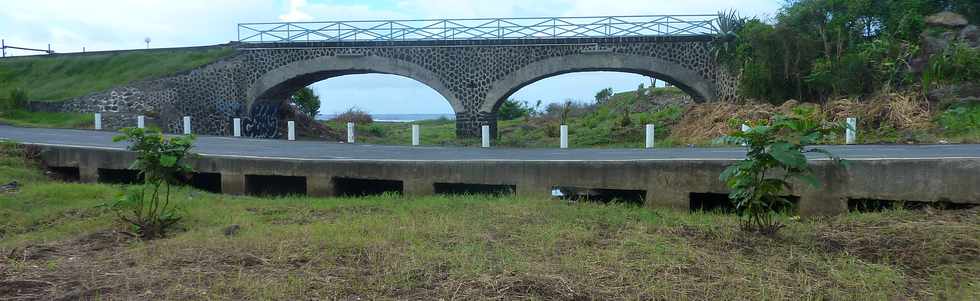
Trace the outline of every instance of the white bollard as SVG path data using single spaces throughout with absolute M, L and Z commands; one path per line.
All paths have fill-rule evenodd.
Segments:
M 483 125 L 481 128 L 481 139 L 482 137 L 481 146 L 484 148 L 489 148 L 490 146 L 490 126 L 488 125 Z
M 145 116 L 141 115 L 139 116 L 137 116 L 137 127 L 141 129 L 145 128 Z
M 568 147 L 568 126 L 566 125 L 561 125 L 560 128 L 560 148 L 565 149 L 569 148 Z
M 295 122 L 293 121 L 289 121 L 287 122 L 288 132 L 288 140 L 290 141 L 294 141 L 295 139 Z
M 743 132 L 747 132 L 751 130 L 751 129 L 748 125 L 744 124 L 742 124 L 741 127 L 741 131 Z M 747 143 L 742 142 L 744 143 L 740 144 L 743 146 L 747 146 Z
M 241 137 L 241 119 L 239 118 L 233 118 L 233 136 L 236 137 Z
M 419 146 L 420 144 L 420 125 L 414 124 L 412 126 L 412 145 L 415 146 Z
M 94 116 L 94 129 L 97 130 L 102 130 L 102 114 L 100 113 L 95 113 Z
M 353 122 L 348 122 L 347 125 L 347 142 L 350 143 L 355 143 L 355 134 L 354 130 L 355 130 Z
M 845 133 L 845 144 L 856 144 L 856 138 L 857 122 L 856 118 L 846 118 L 846 122 L 848 126 Z
M 647 149 L 651 149 L 655 147 L 655 125 L 653 124 L 649 124 L 645 125 L 645 146 Z
M 184 116 L 183 119 L 183 131 L 184 135 L 189 135 L 192 133 L 191 126 L 191 117 L 189 116 Z

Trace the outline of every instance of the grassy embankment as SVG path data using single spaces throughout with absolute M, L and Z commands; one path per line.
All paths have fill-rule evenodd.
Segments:
M 788 226 L 775 238 L 740 233 L 733 215 L 657 211 L 631 206 L 563 202 L 558 200 L 479 196 L 438 196 L 412 199 L 391 195 L 352 199 L 292 197 L 272 199 L 218 195 L 181 188 L 174 199 L 184 208 L 183 230 L 161 240 L 138 242 L 119 232 L 127 230 L 97 205 L 119 196 L 122 186 L 52 182 L 17 149 L 4 144 L 0 153 L 0 182 L 19 181 L 20 191 L 0 193 L 0 298 L 209 299 L 487 299 L 731 299 L 857 300 L 935 299 L 964 300 L 980 298 L 980 214 L 976 211 L 887 211 L 799 221 L 783 217 Z M 236 235 L 225 235 L 227 226 L 240 225 Z
M 83 128 L 91 126 L 92 117 L 87 114 L 30 112 L 11 104 L 12 91 L 19 90 L 24 91 L 28 100 L 35 101 L 58 102 L 138 81 L 162 77 L 206 65 L 231 54 L 234 50 L 230 48 L 206 48 L 204 49 L 177 49 L 86 54 L 80 55 L 17 57 L 0 60 L 0 105 L 0 123 L 22 126 Z
M 728 120 L 734 117 L 745 119 L 768 119 L 776 112 L 789 113 L 798 102 L 789 102 L 781 106 L 759 103 L 719 103 L 657 106 L 648 104 L 649 100 L 638 100 L 636 92 L 624 92 L 616 94 L 607 102 L 569 116 L 570 146 L 574 148 L 589 147 L 644 147 L 644 124 L 651 123 L 656 124 L 657 147 L 675 147 L 688 145 L 711 146 L 713 140 L 733 129 Z M 962 104 L 940 111 L 931 109 L 928 102 L 909 93 L 893 93 L 870 97 L 859 102 L 845 99 L 833 101 L 818 107 L 825 119 L 831 121 L 841 121 L 848 117 L 858 117 L 858 142 L 866 144 L 923 143 L 980 143 L 980 103 Z M 558 147 L 558 118 L 552 114 L 545 114 L 541 116 L 498 121 L 499 137 L 496 145 L 508 147 Z M 373 123 L 358 125 L 358 142 L 374 144 L 410 144 L 411 131 L 410 123 Z M 448 120 L 429 120 L 415 123 L 422 125 L 422 143 L 426 145 L 452 145 L 479 146 L 479 139 L 455 139 L 455 122 Z M 679 90 L 657 88 L 651 97 L 678 97 Z M 346 131 L 346 124 L 342 122 L 326 122 L 339 133 Z M 631 109 L 625 127 L 623 110 Z

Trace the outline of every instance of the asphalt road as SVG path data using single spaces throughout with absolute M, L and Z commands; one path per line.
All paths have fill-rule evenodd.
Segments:
M 333 143 L 313 141 L 296 141 L 236 138 L 212 136 L 199 136 L 194 151 L 201 154 L 226 156 L 326 160 L 423 160 L 446 161 L 620 161 L 643 160 L 695 160 L 742 159 L 745 152 L 743 148 L 698 148 L 642 149 L 563 149 L 474 148 L 425 146 L 421 147 Z M 823 147 L 846 159 L 909 159 L 932 158 L 980 158 L 980 144 L 963 145 L 885 145 L 829 146 Z M 22 128 L 0 125 L 0 139 L 27 143 L 96 148 L 124 149 L 126 144 L 112 142 L 112 137 L 117 133 L 100 131 L 63 129 Z

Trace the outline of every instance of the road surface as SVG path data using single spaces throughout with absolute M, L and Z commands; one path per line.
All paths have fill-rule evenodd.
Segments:
M 326 160 L 396 160 L 449 161 L 624 161 L 647 160 L 732 160 L 744 158 L 744 148 L 713 148 L 625 149 L 587 149 L 503 148 L 447 147 L 425 146 L 419 147 L 387 145 L 348 144 L 314 141 L 295 141 L 207 136 L 199 136 L 193 151 L 203 155 L 285 159 Z M 899 159 L 980 158 L 980 145 L 974 144 L 959 145 L 873 145 L 829 146 L 825 148 L 846 159 Z M 66 129 L 23 128 L 0 125 L 0 139 L 26 143 L 95 148 L 124 149 L 127 144 L 111 142 L 115 132 Z

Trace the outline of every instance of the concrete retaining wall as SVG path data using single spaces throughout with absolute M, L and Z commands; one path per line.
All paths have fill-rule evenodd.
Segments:
M 375 161 L 266 159 L 214 156 L 204 156 L 193 160 L 192 164 L 197 172 L 221 174 L 221 192 L 232 194 L 244 194 L 248 190 L 246 185 L 262 185 L 262 183 L 246 183 L 246 175 L 268 175 L 306 177 L 307 194 L 315 196 L 335 196 L 332 178 L 374 179 L 403 181 L 403 194 L 417 196 L 434 194 L 434 183 L 513 185 L 521 196 L 548 198 L 554 186 L 568 186 L 601 189 L 646 190 L 645 205 L 651 208 L 689 209 L 690 193 L 729 193 L 717 176 L 732 160 L 654 160 L 632 161 Z M 800 184 L 793 194 L 800 197 L 800 214 L 809 216 L 847 213 L 847 199 L 869 199 L 980 204 L 980 159 L 885 159 L 885 160 L 853 160 L 846 169 L 832 165 L 830 161 L 813 161 L 817 176 L 825 185 L 816 189 Z M 119 150 L 45 146 L 42 152 L 42 162 L 51 167 L 78 167 L 82 182 L 97 182 L 99 169 L 127 169 L 135 158 L 133 153 Z

